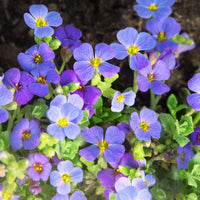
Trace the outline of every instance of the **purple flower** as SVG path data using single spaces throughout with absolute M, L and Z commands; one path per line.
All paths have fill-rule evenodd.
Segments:
M 115 74 L 119 72 L 119 67 L 118 67 L 107 62 L 105 61 L 112 59 L 115 55 L 115 51 L 108 45 L 104 43 L 100 43 L 95 46 L 95 56 L 92 47 L 89 43 L 83 43 L 82 45 L 74 50 L 74 57 L 76 61 L 73 66 L 75 72 L 81 80 L 86 81 L 88 81 L 92 79 L 95 73 L 99 73 L 103 75 L 104 77 L 109 78 L 113 77 Z
M 105 138 L 104 140 L 103 132 L 103 128 L 96 126 L 93 127 L 82 132 L 82 135 L 86 142 L 91 143 L 92 145 L 83 149 L 80 150 L 79 153 L 82 157 L 88 161 L 92 161 L 96 159 L 99 154 L 104 154 L 105 160 L 109 163 L 118 162 L 124 154 L 125 150 L 124 146 L 121 144 L 123 143 L 125 139 L 125 135 L 123 131 L 120 131 L 117 127 L 113 126 L 108 127 L 105 134 Z
M 83 113 L 81 109 L 77 107 L 70 103 L 63 103 L 66 101 L 66 97 L 63 95 L 58 95 L 57 98 L 52 101 L 49 108 L 46 113 L 47 118 L 51 121 L 51 123 L 47 128 L 47 132 L 54 137 L 59 140 L 64 140 L 65 136 L 69 138 L 70 139 L 75 139 L 80 133 L 80 127 L 76 124 L 82 119 L 83 115 Z M 76 102 L 77 104 L 80 102 Z
M 139 90 L 143 92 L 145 92 L 150 88 L 154 94 L 161 95 L 164 93 L 168 92 L 170 89 L 167 85 L 162 82 L 162 80 L 168 80 L 170 76 L 170 71 L 168 67 L 163 61 L 160 60 L 156 62 L 154 68 L 150 65 L 140 70 L 139 69 L 140 74 L 136 76 L 137 81 Z
M 62 23 L 62 19 L 59 13 L 55 11 L 48 12 L 48 10 L 46 6 L 42 4 L 38 4 L 40 5 L 31 5 L 29 9 L 29 12 L 32 14 L 26 13 L 24 14 L 24 18 L 25 22 L 30 28 L 34 29 L 34 33 L 37 37 L 41 38 L 46 36 L 50 36 L 53 35 L 54 31 L 54 29 L 50 26 L 56 27 L 60 26 Z
M 60 195 L 65 195 L 71 192 L 71 189 L 70 182 L 74 182 L 78 183 L 82 182 L 83 178 L 83 172 L 81 168 L 77 167 L 73 167 L 73 163 L 70 161 L 61 161 L 58 165 L 57 167 L 58 171 L 55 171 L 55 170 L 50 173 L 50 183 L 55 187 L 57 187 L 57 193 L 62 194 Z
M 40 141 L 39 137 L 40 133 L 40 129 L 37 123 L 32 119 L 29 123 L 29 120 L 27 119 L 22 119 L 21 121 L 16 124 L 13 130 L 10 135 L 10 143 L 13 149 L 18 150 L 19 150 L 23 145 L 25 150 L 32 150 L 39 145 Z
M 43 65 L 53 68 L 55 67 L 55 63 L 51 61 L 55 58 L 55 55 L 47 43 L 40 43 L 42 44 L 38 45 L 37 44 L 31 47 L 24 53 L 19 53 L 17 59 L 23 70 L 28 71 L 30 71 L 34 69 L 38 66 Z
M 124 132 L 125 134 L 126 135 L 130 133 L 131 131 L 130 125 L 125 123 L 121 123 L 121 122 L 117 124 L 117 126 L 119 129 L 120 130 Z
M 26 169 L 30 178 L 34 181 L 39 181 L 40 179 L 44 181 L 47 181 L 49 177 L 50 171 L 51 173 L 52 166 L 49 161 L 49 158 L 44 155 L 43 155 L 39 153 L 34 153 L 36 154 L 31 154 L 26 158 L 28 159 L 30 164 L 28 168 Z
M 190 139 L 193 145 L 200 145 L 200 128 L 196 128 L 195 130 L 194 128 L 194 132 L 192 132 L 189 136 Z
M 199 85 L 200 79 L 200 73 L 198 73 L 194 75 L 188 82 L 188 87 L 191 91 L 196 92 L 187 96 L 187 101 L 188 103 L 194 110 L 199 111 L 200 111 L 200 83 Z
M 157 0 L 136 0 L 139 5 L 135 5 L 133 8 L 137 13 L 140 17 L 148 19 L 149 18 L 153 16 L 154 18 L 158 17 L 162 17 L 165 18 L 169 16 L 172 12 L 172 9 L 170 7 L 174 4 L 175 0 L 161 0 L 163 1 Z
M 166 18 L 162 18 L 158 17 L 159 18 L 155 18 L 148 21 L 146 25 L 146 29 L 154 35 L 157 40 L 157 48 L 159 52 L 163 52 L 166 48 L 169 48 L 173 50 L 176 50 L 178 46 L 178 43 L 172 41 L 171 38 L 175 35 L 179 33 L 181 29 L 181 27 L 179 23 L 177 23 L 175 19 L 170 17 Z
M 158 139 L 160 138 L 161 126 L 160 122 L 158 120 L 157 122 L 157 117 L 156 113 L 152 110 L 145 108 L 143 109 L 142 109 L 139 116 L 137 112 L 133 112 L 131 115 L 130 125 L 136 136 L 138 140 L 142 140 L 147 142 L 151 140 L 151 137 Z
M 33 182 L 29 187 L 29 191 L 35 195 L 39 194 L 39 192 L 40 194 L 42 190 L 40 186 L 39 188 L 40 183 L 38 180 L 37 182 Z
M 39 66 L 31 71 L 32 76 L 33 74 L 34 80 L 31 84 L 30 84 L 28 88 L 30 89 L 31 93 L 40 97 L 44 97 L 45 96 L 49 93 L 48 84 L 48 83 L 52 83 L 56 84 L 59 83 L 60 79 L 59 74 L 53 69 L 48 66 L 42 65 Z
M 121 60 L 128 56 L 130 56 L 130 68 L 134 70 L 138 70 L 145 67 L 149 64 L 149 60 L 142 54 L 141 55 L 140 51 L 145 51 L 153 49 L 155 47 L 156 43 L 155 39 L 149 34 L 144 32 L 142 32 L 138 34 L 137 30 L 131 27 L 129 27 L 119 31 L 117 34 L 117 38 L 121 44 L 116 43 L 112 43 L 110 46 L 116 51 L 115 59 L 116 58 Z
M 7 121 L 9 117 L 9 113 L 3 108 L 1 106 L 7 105 L 8 104 L 12 102 L 13 100 L 13 95 L 11 91 L 7 89 L 7 87 L 2 83 L 0 83 L 0 120 L 0 124 L 5 122 Z
M 192 45 L 178 44 L 178 48 L 174 51 L 177 56 L 183 53 L 184 52 L 194 49 L 196 46 L 195 42 L 193 39 L 193 44 Z M 184 32 L 185 33 L 183 33 L 180 35 L 186 38 L 189 38 L 189 35 L 188 34 Z
M 111 111 L 116 112 L 121 112 L 124 108 L 124 104 L 130 106 L 131 106 L 135 103 L 135 99 L 136 95 L 133 91 L 129 91 L 124 93 L 119 94 L 119 91 L 116 91 L 113 97 L 111 104 L 112 104 L 111 109 Z
M 75 192 L 71 195 L 70 199 L 68 197 L 68 195 L 62 195 L 58 193 L 52 198 L 52 200 L 87 200 L 87 198 L 83 195 L 81 191 L 77 191 Z
M 56 30 L 54 35 L 57 39 L 61 41 L 62 46 L 66 49 L 66 48 L 70 50 L 70 51 L 74 51 L 73 50 L 81 45 L 81 41 L 79 39 L 82 35 L 81 31 L 73 26 L 72 25 L 68 25 L 64 28 L 65 27 L 60 27 Z
M 177 158 L 177 167 L 180 169 L 187 169 L 190 158 L 191 160 L 194 156 L 194 152 L 193 154 L 192 148 L 189 142 L 183 147 L 180 146 L 180 144 L 177 148 L 177 152 L 179 155 Z
M 22 71 L 21 73 L 20 70 L 17 68 L 10 68 L 5 74 L 3 81 L 3 83 L 7 86 L 15 89 L 15 98 L 18 104 L 25 104 L 32 99 L 33 95 L 29 90 L 28 87 L 29 84 L 33 82 L 33 77 L 26 72 Z

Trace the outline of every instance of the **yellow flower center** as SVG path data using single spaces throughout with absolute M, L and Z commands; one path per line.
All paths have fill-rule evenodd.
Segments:
M 166 40 L 166 36 L 164 32 L 160 32 L 157 36 L 157 40 L 160 41 L 158 42 Z
M 24 141 L 30 138 L 31 136 L 30 132 L 26 131 L 24 132 L 23 133 L 23 141 Z
M 155 80 L 155 78 L 154 74 L 149 74 L 147 77 L 148 81 L 151 82 Z
M 42 165 L 38 163 L 34 163 L 33 165 L 33 169 L 37 172 L 40 173 L 43 169 L 43 165 Z
M 37 78 L 37 82 L 40 83 L 46 83 L 46 78 L 42 76 L 40 76 Z
M 41 56 L 37 53 L 34 57 L 34 62 L 37 64 L 39 64 L 43 62 L 43 60 Z
M 200 139 L 200 135 L 198 135 L 197 138 L 198 142 Z
M 124 95 L 119 95 L 117 98 L 117 100 L 118 102 L 122 102 L 124 99 Z
M 16 83 L 15 86 L 19 91 L 22 87 L 23 86 L 19 83 Z
M 99 148 L 101 153 L 103 153 L 108 147 L 108 143 L 106 141 L 102 140 L 98 142 L 98 148 Z
M 64 127 L 68 125 L 69 123 L 67 119 L 63 118 L 62 118 L 60 119 L 59 119 L 57 124 L 61 127 Z
M 69 183 L 71 180 L 71 176 L 68 174 L 63 174 L 62 177 L 63 182 L 65 183 Z
M 150 11 L 156 11 L 158 9 L 158 5 L 157 5 L 153 3 L 149 5 L 148 8 Z
M 150 128 L 150 126 L 145 122 L 140 122 L 140 128 L 145 131 L 148 131 Z
M 35 21 L 36 26 L 39 27 L 43 27 L 47 26 L 47 22 L 43 19 L 41 18 L 37 18 Z
M 12 195 L 6 191 L 4 191 L 4 193 L 3 191 L 1 195 L 3 200 L 10 200 L 12 197 Z
M 99 67 L 100 63 L 101 65 L 101 59 L 99 58 L 93 58 L 92 60 L 91 58 L 90 64 L 94 67 L 96 68 Z
M 131 45 L 127 50 L 130 56 L 132 55 L 136 55 L 139 51 L 139 47 L 134 45 Z

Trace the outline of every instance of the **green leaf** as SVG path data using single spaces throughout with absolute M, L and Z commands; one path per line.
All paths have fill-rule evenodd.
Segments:
M 79 123 L 80 128 L 82 129 L 87 126 L 89 125 L 89 120 L 88 119 L 89 115 L 89 111 L 88 110 L 84 110 L 83 113 L 83 117 L 81 121 Z
M 95 125 L 96 124 L 103 122 L 103 120 L 102 119 L 95 116 L 93 116 L 92 119 Z
M 94 165 L 94 161 L 89 161 L 85 160 L 82 156 L 80 159 L 81 162 L 87 166 L 93 166 Z
M 114 193 L 110 193 L 109 196 L 109 200 L 115 200 L 115 198 L 116 194 Z
M 0 151 L 5 150 L 8 146 L 9 148 L 10 142 L 10 136 L 8 131 L 3 131 L 5 132 L 1 132 L 0 137 Z
M 188 108 L 188 105 L 184 104 L 180 104 L 176 109 L 176 113 L 181 110 Z
M 119 76 L 120 75 L 116 74 L 111 78 L 104 78 L 104 81 L 108 83 L 111 83 L 115 81 Z
M 176 110 L 178 103 L 178 102 L 174 94 L 172 94 L 168 97 L 167 102 L 167 106 L 170 112 L 173 116 L 176 114 Z
M 159 120 L 161 121 L 161 124 L 165 132 L 170 133 L 168 134 L 172 135 L 177 133 L 174 119 L 173 118 L 170 114 L 161 113 L 159 116 Z
M 190 140 L 186 137 L 179 135 L 175 135 L 174 138 L 181 147 L 185 146 Z
M 194 43 L 192 39 L 184 37 L 178 34 L 177 34 L 171 38 L 171 40 L 180 44 L 191 45 Z
M 93 105 L 95 109 L 95 113 L 97 113 L 97 111 L 101 113 L 102 113 L 103 104 L 103 100 L 102 97 L 99 97 L 97 103 L 94 105 Z
M 198 200 L 198 196 L 194 193 L 189 193 L 191 194 L 187 195 L 187 200 Z
M 153 187 L 151 190 L 151 192 L 156 200 L 166 200 L 167 197 L 165 191 L 164 190 L 159 188 Z
M 180 133 L 185 136 L 186 136 L 193 132 L 193 121 L 191 116 L 182 116 L 180 122 L 180 128 L 179 126 L 180 130 Z
M 192 186 L 196 188 L 197 188 L 197 183 L 196 182 L 190 173 L 187 173 L 188 185 Z
M 103 91 L 102 95 L 107 98 L 113 98 L 114 94 L 116 91 L 115 90 L 111 88 L 108 88 L 104 91 Z
M 122 116 L 122 114 L 121 113 L 111 112 L 110 110 L 108 117 L 103 118 L 103 121 L 106 122 L 110 121 L 110 122 Z
M 48 108 L 47 104 L 46 106 L 46 101 L 43 99 L 37 99 L 39 100 L 35 102 L 32 107 L 32 117 L 34 117 L 40 119 L 41 119 L 41 118 L 45 113 Z

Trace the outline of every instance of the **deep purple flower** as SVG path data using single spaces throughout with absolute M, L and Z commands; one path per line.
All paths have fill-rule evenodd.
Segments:
M 168 92 L 170 89 L 166 84 L 161 81 L 164 80 L 168 80 L 170 76 L 170 71 L 168 67 L 163 61 L 160 60 L 156 62 L 154 68 L 150 65 L 140 70 L 139 69 L 140 74 L 136 76 L 138 87 L 140 91 L 145 92 L 150 88 L 154 94 L 161 95 L 164 93 Z
M 45 96 L 49 93 L 48 84 L 48 83 L 52 83 L 56 84 L 59 83 L 60 79 L 59 74 L 53 69 L 48 66 L 42 65 L 39 66 L 31 71 L 32 76 L 33 74 L 34 80 L 31 84 L 30 84 L 28 88 L 30 89 L 31 93 L 40 97 L 44 97 Z
M 9 117 L 9 113 L 3 108 L 1 106 L 7 105 L 8 104 L 12 102 L 13 100 L 13 93 L 9 90 L 7 88 L 3 83 L 0 83 L 0 120 L 0 124 L 5 122 L 7 121 Z
M 46 6 L 42 4 L 38 4 L 40 5 L 31 5 L 29 9 L 29 12 L 32 14 L 26 13 L 24 14 L 24 18 L 25 22 L 30 28 L 34 29 L 34 33 L 37 37 L 41 38 L 46 36 L 50 36 L 53 35 L 54 31 L 54 29 L 50 26 L 56 27 L 60 26 L 62 23 L 62 19 L 59 13 L 55 11 L 48 12 L 48 10 Z
M 165 18 L 169 16 L 172 12 L 172 9 L 170 7 L 174 4 L 175 0 L 161 0 L 163 1 L 157 0 L 136 0 L 139 4 L 134 6 L 133 8 L 137 13 L 140 17 L 148 19 L 149 18 L 153 16 L 154 18 L 158 17 L 162 17 Z
M 177 56 L 183 53 L 184 52 L 194 49 L 196 46 L 196 44 L 194 40 L 193 39 L 193 44 L 189 45 L 182 44 L 178 44 L 178 48 L 174 51 Z M 180 35 L 186 38 L 190 38 L 188 34 L 184 32 L 185 33 L 183 33 Z
M 189 142 L 183 147 L 180 146 L 180 144 L 177 148 L 177 152 L 179 155 L 177 158 L 177 167 L 180 169 L 187 169 L 190 158 L 191 160 L 194 156 L 194 152 L 193 154 L 192 148 Z
M 124 108 L 124 104 L 130 106 L 132 106 L 135 102 L 135 100 L 136 94 L 132 91 L 125 92 L 120 94 L 119 91 L 116 91 L 114 95 L 111 103 L 112 104 L 111 109 L 111 111 L 116 112 L 121 112 Z
M 187 101 L 188 103 L 194 110 L 199 111 L 200 111 L 200 83 L 199 85 L 200 79 L 200 73 L 198 73 L 194 75 L 188 82 L 188 87 L 191 91 L 196 92 L 187 96 Z
M 60 27 L 56 30 L 54 35 L 57 39 L 61 41 L 62 46 L 66 49 L 66 48 L 70 50 L 70 51 L 74 51 L 73 50 L 81 45 L 81 41 L 79 39 L 82 35 L 81 31 L 73 26 L 72 25 L 68 25 L 64 28 L 65 27 Z
M 190 139 L 193 145 L 200 145 L 200 128 L 196 128 L 195 127 L 194 132 L 192 132 L 189 136 Z
M 166 48 L 169 48 L 173 50 L 176 50 L 178 46 L 178 43 L 172 41 L 171 38 L 175 35 L 179 33 L 181 29 L 181 27 L 179 23 L 177 23 L 175 19 L 170 17 L 166 18 L 162 18 L 158 17 L 159 18 L 152 19 L 148 21 L 146 25 L 146 29 L 154 35 L 157 40 L 157 48 L 159 52 L 163 52 Z
M 83 178 L 83 172 L 81 168 L 77 167 L 73 167 L 73 163 L 72 162 L 67 160 L 68 161 L 61 161 L 58 165 L 57 167 L 58 171 L 55 171 L 55 170 L 50 173 L 50 183 L 55 187 L 57 187 L 57 193 L 62 194 L 60 195 L 65 195 L 71 192 L 71 189 L 70 182 L 74 182 L 78 183 L 82 182 Z
M 126 135 L 130 133 L 131 131 L 130 125 L 125 123 L 120 122 L 120 123 L 117 124 L 117 126 L 119 129 L 120 130 L 124 132 L 125 134 Z
M 55 58 L 55 55 L 47 43 L 42 43 L 38 45 L 37 44 L 31 47 L 24 53 L 19 53 L 17 59 L 23 70 L 28 71 L 30 71 L 34 69 L 38 66 L 43 65 L 53 68 L 55 67 L 55 63 L 51 61 Z
M 113 76 L 120 71 L 119 67 L 111 64 L 105 61 L 112 59 L 115 55 L 115 51 L 108 45 L 104 43 L 100 43 L 95 46 L 95 54 L 94 54 L 92 46 L 88 43 L 83 43 L 82 45 L 74 50 L 74 57 L 76 61 L 73 66 L 75 72 L 81 80 L 86 81 L 88 81 L 92 79 L 95 73 L 99 73 L 103 75 L 104 77 L 109 78 L 113 77 Z
M 25 104 L 32 99 L 33 95 L 28 88 L 28 85 L 33 82 L 33 77 L 26 72 L 22 71 L 21 73 L 20 70 L 17 68 L 10 68 L 5 74 L 3 81 L 3 83 L 7 86 L 15 89 L 15 98 L 18 104 Z
M 68 195 L 62 195 L 58 193 L 52 198 L 52 200 L 87 200 L 87 199 L 83 194 L 81 191 L 77 191 L 75 192 L 71 195 L 70 199 L 68 197 Z
M 24 147 L 24 149 L 27 150 L 32 150 L 39 145 L 40 141 L 39 137 L 40 133 L 40 129 L 37 123 L 32 119 L 29 123 L 29 120 L 27 119 L 22 119 L 21 121 L 16 124 L 13 130 L 10 135 L 10 143 L 13 149 L 18 150 L 22 148 L 23 145 Z
M 86 142 L 91 143 L 92 145 L 83 149 L 80 150 L 79 153 L 82 157 L 88 161 L 92 161 L 96 159 L 99 154 L 104 154 L 105 160 L 109 163 L 115 163 L 119 161 L 124 154 L 125 150 L 124 146 L 121 144 L 123 143 L 125 139 L 125 135 L 123 131 L 120 131 L 117 127 L 113 126 L 108 127 L 105 134 L 105 138 L 104 140 L 103 132 L 103 128 L 96 126 L 93 127 L 89 129 L 85 129 L 82 133 L 82 135 Z
M 38 180 L 37 182 L 33 182 L 29 187 L 29 191 L 35 195 L 39 194 L 39 192 L 40 194 L 42 190 L 40 186 L 39 188 L 40 183 Z
M 157 116 L 155 112 L 152 110 L 145 108 L 143 109 L 142 109 L 139 116 L 137 112 L 133 112 L 131 115 L 130 125 L 133 131 L 134 131 L 137 138 L 139 140 L 147 141 L 147 142 L 151 140 L 151 137 L 158 139 L 160 138 L 161 126 L 160 122 L 157 120 Z
M 26 158 L 28 159 L 30 164 L 28 168 L 26 169 L 30 178 L 34 181 L 39 181 L 40 179 L 44 181 L 47 181 L 49 177 L 50 171 L 51 173 L 52 166 L 49 161 L 49 158 L 44 155 L 43 155 L 39 153 L 34 153 L 36 154 L 31 154 Z
M 115 59 L 116 58 L 121 60 L 128 56 L 130 57 L 130 68 L 134 70 L 138 70 L 145 67 L 149 64 L 149 60 L 142 54 L 141 55 L 140 51 L 145 51 L 153 49 L 155 47 L 156 43 L 155 39 L 149 34 L 144 32 L 138 33 L 136 29 L 131 27 L 129 27 L 119 31 L 117 34 L 117 38 L 121 44 L 116 43 L 112 43 L 110 46 L 116 51 Z
M 51 103 L 49 108 L 46 113 L 47 118 L 51 121 L 51 123 L 47 128 L 47 132 L 54 137 L 59 140 L 64 140 L 65 136 L 69 138 L 70 139 L 75 139 L 80 133 L 80 127 L 78 126 L 78 122 L 82 119 L 83 115 L 83 114 L 82 110 L 78 107 L 79 106 L 79 99 L 80 97 L 77 95 L 79 98 L 75 98 L 78 100 L 75 104 L 77 103 L 77 107 L 70 103 L 65 103 L 66 99 L 67 98 L 63 95 L 58 95 Z M 74 97 L 70 98 L 73 100 Z

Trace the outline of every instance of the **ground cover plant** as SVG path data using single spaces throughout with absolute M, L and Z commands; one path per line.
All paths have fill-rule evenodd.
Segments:
M 26 25 L 33 30 L 35 42 L 27 51 L 19 53 L 17 57 L 19 65 L 4 72 L 0 78 L 0 195 L 1 199 L 38 199 L 68 199 L 72 200 L 99 199 L 121 200 L 130 199 L 138 200 L 161 199 L 199 199 L 200 176 L 200 154 L 199 149 L 200 131 L 198 127 L 200 104 L 199 72 L 188 81 L 188 88 L 183 88 L 185 98 L 181 100 L 171 92 L 166 102 L 167 110 L 160 110 L 159 101 L 163 94 L 168 93 L 171 88 L 165 83 L 179 66 L 178 58 L 180 54 L 195 47 L 195 41 L 189 38 L 188 33 L 182 33 L 180 24 L 174 18 L 170 17 L 174 0 L 157 1 L 153 0 L 136 0 L 133 10 L 142 18 L 147 19 L 145 32 L 139 32 L 133 27 L 128 27 L 118 30 L 116 37 L 109 44 L 99 43 L 93 46 L 88 42 L 81 42 L 81 30 L 69 24 L 63 26 L 61 15 L 55 11 L 48 12 L 48 8 L 42 4 L 31 5 L 28 12 L 23 15 Z M 128 59 L 130 68 L 134 74 L 134 80 L 132 86 L 122 91 L 118 89 L 120 67 L 115 65 L 114 61 Z M 143 92 L 150 101 L 149 106 L 134 107 L 138 92 Z M 62 66 L 57 66 L 54 61 L 58 55 L 62 60 Z M 74 57 L 73 69 L 67 67 L 67 63 Z

